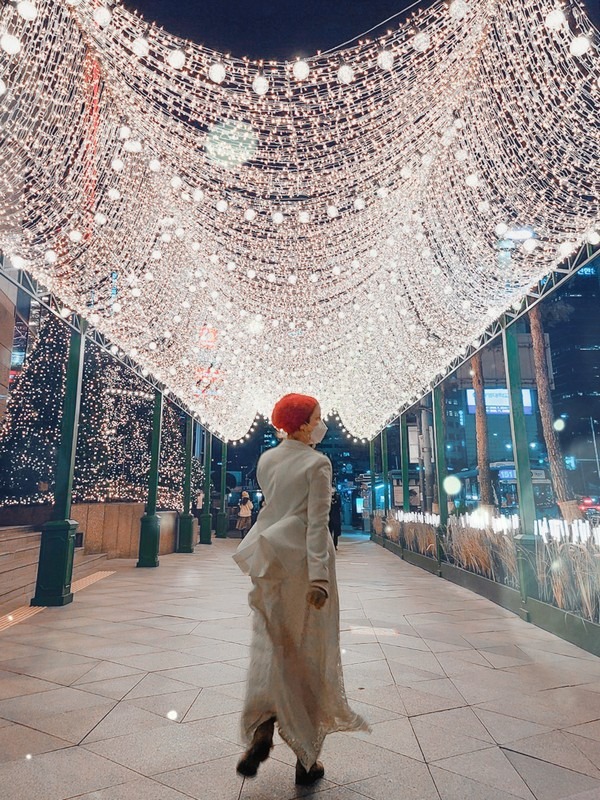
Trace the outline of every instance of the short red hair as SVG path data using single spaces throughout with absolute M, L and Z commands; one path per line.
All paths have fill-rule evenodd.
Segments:
M 309 421 L 311 415 L 318 403 L 314 397 L 300 394 L 291 393 L 284 396 L 275 404 L 271 415 L 272 423 L 278 430 L 284 430 L 289 436 L 299 430 L 301 426 Z

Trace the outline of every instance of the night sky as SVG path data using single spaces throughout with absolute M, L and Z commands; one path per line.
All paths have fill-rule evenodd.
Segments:
M 126 0 L 126 5 L 135 8 L 149 20 L 155 21 L 171 33 L 187 38 L 217 51 L 258 59 L 290 60 L 300 55 L 307 56 L 336 46 L 366 31 L 407 7 L 426 7 L 433 4 L 431 0 L 412 3 L 407 0 L 301 0 L 210 0 Z M 600 0 L 585 0 L 589 15 L 600 27 Z M 400 14 L 389 27 L 394 27 L 409 16 L 410 12 Z M 378 31 L 383 32 L 387 25 Z

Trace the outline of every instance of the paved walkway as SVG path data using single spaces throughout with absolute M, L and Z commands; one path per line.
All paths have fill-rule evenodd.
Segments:
M 529 625 L 486 600 L 410 566 L 359 536 L 340 541 L 339 560 L 346 687 L 355 707 L 372 722 L 373 734 L 336 734 L 327 739 L 323 755 L 327 779 L 311 789 L 294 790 L 292 753 L 280 741 L 256 778 L 243 781 L 234 771 L 240 748 L 238 728 L 250 633 L 246 602 L 247 582 L 230 559 L 236 542 L 219 541 L 192 554 L 163 557 L 158 570 L 136 570 L 131 562 L 108 562 L 115 573 L 79 592 L 71 607 L 46 610 L 0 634 L 0 796 L 5 800 L 164 800 L 280 800 L 309 795 L 321 800 L 560 800 L 600 800 L 600 660 Z

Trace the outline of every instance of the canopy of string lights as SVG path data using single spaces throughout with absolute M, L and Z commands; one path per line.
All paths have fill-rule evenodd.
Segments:
M 3 4 L 0 17 L 0 125 L 1 131 L 0 248 L 50 290 L 158 379 L 219 436 L 236 440 L 287 390 L 316 394 L 325 411 L 334 409 L 355 436 L 371 437 L 438 375 L 504 311 L 583 242 L 600 242 L 599 169 L 600 37 L 577 2 L 557 4 L 554 0 L 456 0 L 440 2 L 378 38 L 296 62 L 256 62 L 219 53 L 173 36 L 111 0 L 21 0 Z

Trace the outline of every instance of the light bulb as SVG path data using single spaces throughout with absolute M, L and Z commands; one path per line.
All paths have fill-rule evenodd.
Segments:
M 564 12 L 559 8 L 555 8 L 546 15 L 545 20 L 545 25 L 548 29 L 553 31 L 560 30 L 566 23 L 566 18 Z
M 110 10 L 103 6 L 101 6 L 94 9 L 93 14 L 93 18 L 97 25 L 103 28 L 107 27 L 110 23 L 112 19 L 112 14 Z
M 347 85 L 351 83 L 354 79 L 354 70 L 348 64 L 344 64 L 339 67 L 337 74 L 338 79 L 342 84 Z
M 355 210 L 359 211 L 364 210 L 365 206 L 365 200 L 361 197 L 357 197 L 354 201 L 353 205 Z
M 208 72 L 208 76 L 211 81 L 216 84 L 221 84 L 225 80 L 226 76 L 226 70 L 224 66 L 221 62 L 214 62 L 209 68 Z
M 0 97 L 2 97 L 7 91 L 7 86 L 5 82 L 0 77 Z
M 253 222 L 256 217 L 256 212 L 254 209 L 250 208 L 244 212 L 244 219 L 249 222 Z
M 262 96 L 266 94 L 269 90 L 269 81 L 263 74 L 259 73 L 255 77 L 252 83 L 252 89 L 257 95 Z
M 150 51 L 149 43 L 147 39 L 143 36 L 139 36 L 134 39 L 131 46 L 134 54 L 140 58 L 144 58 L 148 56 Z
M 393 53 L 388 50 L 382 50 L 378 55 L 377 59 L 377 63 L 380 68 L 385 71 L 389 71 L 393 69 L 394 59 Z
M 181 49 L 177 49 L 170 52 L 167 58 L 167 62 L 173 69 L 180 70 L 184 67 L 186 62 L 186 58 L 184 53 Z
M 424 32 L 422 32 L 415 35 L 412 40 L 412 45 L 414 50 L 421 53 L 426 51 L 430 47 L 431 41 L 430 35 Z
M 226 212 L 228 208 L 228 204 L 226 200 L 222 199 L 221 199 L 217 201 L 216 206 L 216 210 L 221 213 L 222 213 Z
M 293 75 L 296 79 L 300 81 L 305 80 L 309 76 L 310 70 L 310 66 L 306 61 L 302 60 L 298 60 L 293 64 L 292 71 Z
M 94 216 L 94 221 L 97 225 L 101 226 L 107 223 L 107 219 L 106 215 L 100 212 L 97 212 Z
M 461 21 L 466 16 L 469 11 L 469 6 L 466 0 L 453 0 L 449 7 L 449 13 L 452 19 L 457 21 Z
M 29 0 L 21 0 L 17 4 L 16 8 L 18 13 L 21 17 L 27 21 L 32 21 L 36 18 L 37 14 L 37 9 L 35 5 Z
M 155 172 L 159 172 L 161 168 L 161 164 L 159 160 L 155 158 L 153 158 L 148 162 L 148 166 L 151 171 L 157 173 Z
M 82 232 L 76 229 L 74 229 L 70 231 L 68 235 L 71 242 L 75 243 L 79 243 L 82 239 Z
M 582 35 L 577 37 L 576 37 L 571 41 L 569 49 L 572 56 L 578 57 L 584 55 L 589 49 L 591 45 L 590 39 L 586 36 Z
M 58 258 L 57 254 L 54 250 L 50 249 L 45 252 L 44 256 L 46 263 L 51 265 L 52 264 L 56 263 L 56 262 Z
M 0 38 L 0 48 L 9 55 L 15 55 L 19 53 L 21 49 L 21 44 L 19 39 L 14 35 L 4 33 Z

